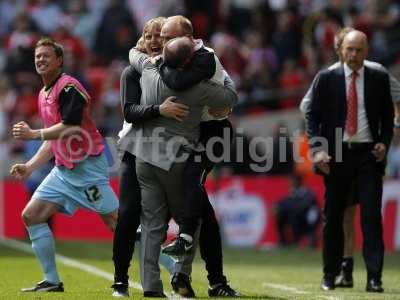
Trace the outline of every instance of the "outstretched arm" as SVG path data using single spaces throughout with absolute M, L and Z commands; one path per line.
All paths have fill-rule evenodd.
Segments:
M 81 124 L 83 116 L 83 112 L 87 104 L 88 99 L 86 95 L 73 85 L 66 85 L 60 93 L 58 101 L 59 103 L 59 111 L 62 121 L 50 127 L 41 129 L 31 129 L 27 123 L 23 121 L 18 123 L 13 126 L 13 134 L 16 139 L 29 140 L 37 139 L 46 140 L 53 140 L 73 135 L 81 131 Z
M 135 70 L 133 66 L 127 66 L 123 71 L 121 75 L 120 82 L 120 94 L 121 104 L 123 112 L 124 118 L 128 123 L 132 123 L 139 124 L 152 119 L 156 118 L 160 116 L 160 112 L 159 105 L 140 105 L 141 92 L 140 81 L 140 74 Z
M 140 74 L 131 66 L 126 67 L 121 75 L 120 85 L 121 101 L 122 108 L 125 120 L 129 123 L 141 124 L 142 123 L 156 118 L 161 115 L 169 118 L 173 118 L 180 121 L 188 115 L 188 106 L 179 103 L 175 103 L 175 97 L 169 97 L 160 105 L 144 105 L 140 104 L 141 92 L 140 81 Z

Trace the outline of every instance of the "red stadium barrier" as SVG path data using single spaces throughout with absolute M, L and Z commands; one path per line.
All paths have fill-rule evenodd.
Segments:
M 289 179 L 282 177 L 225 177 L 217 181 L 210 179 L 207 183 L 207 188 L 211 199 L 221 223 L 225 241 L 232 246 L 274 246 L 277 242 L 276 228 L 271 208 L 280 199 L 287 194 L 289 186 Z M 109 240 L 113 237 L 97 215 L 91 212 L 81 210 L 72 218 L 59 214 L 53 219 L 53 228 L 56 237 L 60 239 Z M 4 215 L 0 217 L 0 222 L 3 222 L 5 236 L 13 238 L 22 238 L 26 236 L 25 230 L 20 218 L 21 211 L 28 200 L 28 194 L 23 184 L 13 181 L 4 181 Z M 400 185 L 398 181 L 387 181 L 384 186 L 383 200 L 384 232 L 386 250 L 400 250 Z M 316 193 L 320 205 L 322 205 L 323 187 L 321 178 L 316 176 L 308 178 L 305 183 Z M 356 223 L 356 234 L 357 248 L 361 243 L 361 232 L 359 226 L 359 218 L 357 214 Z M 112 184 L 113 188 L 117 191 L 117 180 L 113 179 Z

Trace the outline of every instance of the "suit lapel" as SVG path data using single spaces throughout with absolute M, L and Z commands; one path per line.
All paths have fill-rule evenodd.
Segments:
M 339 112 L 343 112 L 343 114 L 341 117 L 340 122 L 342 125 L 343 129 L 344 129 L 347 112 L 346 90 L 346 86 L 344 70 L 343 65 L 341 65 L 337 70 L 336 75 L 337 75 L 336 79 L 337 83 L 338 84 L 334 85 L 338 87 L 337 93 L 338 99 Z
M 367 119 L 369 123 L 371 114 L 371 99 L 372 101 L 371 95 L 372 97 L 371 90 L 371 70 L 368 68 L 364 66 L 364 103 L 366 114 Z

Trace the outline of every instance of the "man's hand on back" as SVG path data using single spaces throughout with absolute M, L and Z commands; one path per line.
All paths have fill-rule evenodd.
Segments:
M 189 107 L 183 104 L 175 102 L 177 98 L 173 96 L 170 96 L 161 104 L 159 108 L 160 112 L 161 115 L 165 117 L 170 118 L 176 119 L 176 120 L 181 122 L 189 113 Z

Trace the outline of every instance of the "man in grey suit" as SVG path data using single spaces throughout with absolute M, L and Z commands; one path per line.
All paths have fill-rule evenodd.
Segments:
M 147 122 L 140 126 L 133 124 L 133 128 L 120 142 L 122 150 L 129 151 L 137 157 L 137 173 L 142 192 L 142 232 L 141 271 L 142 284 L 145 296 L 163 296 L 163 290 L 158 263 L 158 259 L 161 245 L 165 238 L 168 223 L 170 216 L 181 216 L 180 210 L 183 206 L 183 172 L 185 161 L 191 149 L 198 149 L 199 127 L 204 106 L 208 106 L 212 108 L 221 108 L 235 103 L 238 99 L 231 79 L 227 76 L 223 86 L 209 81 L 204 81 L 186 90 L 177 92 L 170 89 L 166 86 L 159 75 L 157 67 L 153 65 L 148 56 L 132 48 L 129 55 L 130 62 L 138 72 L 142 74 L 141 81 L 142 95 L 141 104 L 161 104 L 164 99 L 170 96 L 177 96 L 177 102 L 185 104 L 189 107 L 189 114 L 182 122 L 162 117 Z M 181 37 L 170 41 L 165 45 L 163 55 L 164 59 L 173 60 L 173 64 L 182 67 L 189 62 L 193 52 L 192 41 L 186 37 Z

